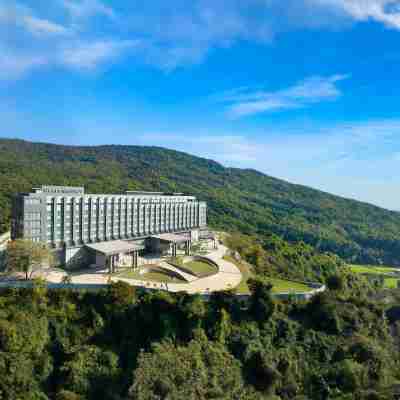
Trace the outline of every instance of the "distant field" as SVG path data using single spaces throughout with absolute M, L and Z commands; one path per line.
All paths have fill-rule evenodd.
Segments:
M 399 272 L 400 274 L 400 269 L 386 266 L 379 266 L 359 265 L 349 265 L 350 268 L 353 272 L 358 273 L 362 273 L 381 274 L 385 274 L 393 272 Z
M 398 282 L 400 279 L 400 269 L 392 267 L 386 266 L 380 266 L 358 265 L 349 265 L 350 269 L 355 273 L 364 274 L 370 274 L 384 277 L 384 287 L 391 289 L 398 287 Z M 389 276 L 394 272 L 399 273 L 399 278 Z
M 384 284 L 385 288 L 394 289 L 398 287 L 397 285 L 399 280 L 400 279 L 392 278 L 385 278 L 384 280 Z

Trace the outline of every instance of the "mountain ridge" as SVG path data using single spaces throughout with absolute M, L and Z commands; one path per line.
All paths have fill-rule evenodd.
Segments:
M 350 262 L 400 264 L 400 212 L 385 209 L 368 203 L 346 198 L 269 176 L 257 170 L 226 167 L 211 159 L 194 156 L 187 153 L 157 146 L 117 145 L 79 146 L 33 142 L 17 139 L 0 139 L 0 212 L 0 232 L 5 231 L 9 222 L 11 195 L 16 192 L 30 190 L 31 186 L 43 184 L 82 185 L 86 187 L 87 192 L 99 193 L 122 192 L 135 189 L 146 190 L 177 191 L 191 193 L 208 202 L 209 208 L 210 224 L 215 227 L 255 235 L 261 238 L 274 233 L 291 242 L 305 241 L 320 250 L 334 252 Z

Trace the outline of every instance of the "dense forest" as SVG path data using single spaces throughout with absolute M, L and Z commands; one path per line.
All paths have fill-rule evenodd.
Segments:
M 392 400 L 400 377 L 398 339 L 400 323 L 397 308 L 388 304 L 384 306 L 372 298 L 374 291 L 360 278 L 355 282 L 337 275 L 338 280 L 330 282 L 330 290 L 308 302 L 274 302 L 270 296 L 270 286 L 256 280 L 251 282 L 252 295 L 245 303 L 232 293 L 214 293 L 208 301 L 199 296 L 137 291 L 125 283 L 112 284 L 107 290 L 95 292 L 77 292 L 69 290 L 48 290 L 38 282 L 32 289 L 0 290 L 0 398 L 6 400 L 98 400 L 187 400 L 191 399 L 250 400 L 351 400 Z
M 213 161 L 170 150 L 154 147 L 124 146 L 75 147 L 36 143 L 17 140 L 0 139 L 0 233 L 8 229 L 9 225 L 11 196 L 18 191 L 29 191 L 32 186 L 41 184 L 84 185 L 88 192 L 107 193 L 138 189 L 149 190 L 176 191 L 191 193 L 208 202 L 209 208 L 209 223 L 214 227 L 232 231 L 237 231 L 266 239 L 271 232 L 290 242 L 304 242 L 323 252 L 334 252 L 347 261 L 364 263 L 400 265 L 400 213 L 388 211 L 368 204 L 342 198 L 270 177 L 257 171 L 226 168 Z

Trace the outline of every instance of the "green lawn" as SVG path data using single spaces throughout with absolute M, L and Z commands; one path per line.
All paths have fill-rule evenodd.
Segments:
M 276 278 L 266 278 L 264 279 L 273 285 L 272 289 L 272 293 L 293 292 L 307 292 L 313 289 L 305 284 L 295 282 L 288 280 Z M 225 260 L 232 263 L 236 265 L 242 274 L 242 281 L 236 288 L 237 293 L 242 294 L 249 294 L 250 292 L 247 281 L 254 275 L 250 268 L 249 268 L 247 264 L 239 262 L 230 256 L 224 256 Z
M 275 278 L 266 278 L 265 280 L 269 282 L 273 285 L 272 289 L 272 293 L 293 292 L 308 292 L 312 290 L 312 288 L 311 288 L 305 284 L 283 279 Z
M 211 264 L 201 261 L 191 261 L 186 263 L 182 266 L 187 269 L 191 271 L 198 277 L 203 277 L 212 275 L 218 272 L 216 267 Z

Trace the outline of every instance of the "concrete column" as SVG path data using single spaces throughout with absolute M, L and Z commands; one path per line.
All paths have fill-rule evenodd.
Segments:
M 112 272 L 113 274 L 116 270 L 115 264 L 116 260 L 116 256 L 114 254 L 112 257 Z
M 138 251 L 135 251 L 134 254 L 134 259 L 135 269 L 139 268 L 138 267 Z
M 177 253 L 177 244 L 175 243 L 173 243 L 172 248 L 172 254 L 173 252 L 172 256 L 175 257 L 176 257 Z
M 190 250 L 191 246 L 191 242 L 189 239 L 187 242 L 186 240 L 185 247 L 185 253 L 188 257 L 190 255 L 191 251 L 190 252 L 191 248 Z

